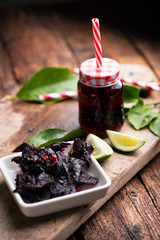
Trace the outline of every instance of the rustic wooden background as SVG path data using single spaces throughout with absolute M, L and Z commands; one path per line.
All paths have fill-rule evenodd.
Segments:
M 61 127 L 65 126 L 66 116 L 58 122 L 53 124 L 54 114 L 58 115 L 63 109 L 64 105 L 60 103 L 56 106 L 56 113 L 54 112 L 55 106 L 51 105 L 30 104 L 19 100 L 5 101 L 5 96 L 15 94 L 23 83 L 37 70 L 45 66 L 78 67 L 81 62 L 89 58 L 94 57 L 94 50 L 91 25 L 91 18 L 96 17 L 100 18 L 102 40 L 103 56 L 112 58 L 116 60 L 121 64 L 139 64 L 148 67 L 154 74 L 154 80 L 160 81 L 160 43 L 157 29 L 155 25 L 157 18 L 151 20 L 147 17 L 150 11 L 143 15 L 140 9 L 136 11 L 136 8 L 120 9 L 116 9 L 112 6 L 108 7 L 106 3 L 93 1 L 93 5 L 81 3 L 78 4 L 74 3 L 69 4 L 35 7 L 9 7 L 0 9 L 0 97 L 1 95 L 0 106 L 1 115 L 0 122 L 1 127 L 0 150 L 1 148 L 0 156 L 8 155 L 15 147 L 23 141 L 28 139 L 40 130 L 50 127 Z M 160 153 L 117 193 L 67 240 L 130 239 L 160 239 L 160 223 L 159 219 L 160 211 L 160 172 L 159 168 L 160 160 Z M 13 206 L 16 207 L 6 185 L 1 176 L 0 186 L 0 190 L 3 194 L 0 199 L 0 204 L 2 209 L 6 209 L 6 201 L 7 203 L 7 210 L 11 217 L 8 221 L 10 225 L 16 220 L 16 216 L 13 216 Z M 65 110 L 68 114 L 68 119 L 72 114 L 72 118 L 68 124 L 68 129 L 78 128 L 78 124 L 75 113 L 76 109 L 76 103 L 70 110 L 70 101 L 66 101 Z M 9 233 L 7 231 L 7 226 L 3 224 L 3 213 L 0 217 L 1 231 L 0 239 L 9 239 Z M 34 225 L 44 225 L 51 221 L 51 217 L 49 217 L 35 220 Z M 26 221 L 21 217 L 21 222 L 14 223 L 12 231 L 25 227 Z M 27 222 L 28 234 L 22 237 L 24 239 L 32 239 L 29 233 L 31 227 L 28 218 Z M 153 92 L 148 99 L 160 99 L 160 94 Z M 38 237 L 37 239 L 46 239 L 42 233 L 42 238 Z M 51 109 L 53 112 L 53 120 L 51 116 Z M 43 112 L 46 118 L 41 117 Z M 17 236 L 10 239 L 19 239 Z

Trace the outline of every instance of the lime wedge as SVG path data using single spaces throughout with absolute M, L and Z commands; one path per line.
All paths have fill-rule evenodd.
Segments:
M 113 153 L 113 151 L 111 147 L 103 140 L 97 136 L 93 134 L 88 134 L 87 139 L 86 137 L 86 141 L 87 141 L 91 142 L 94 148 L 94 152 L 93 150 L 92 154 L 95 158 L 98 161 L 102 161 L 110 157 Z
M 136 150 L 145 144 L 146 140 L 142 139 L 143 138 L 134 137 L 130 135 L 114 131 L 108 130 L 106 131 L 110 141 L 115 148 L 122 151 L 127 152 L 135 151 Z

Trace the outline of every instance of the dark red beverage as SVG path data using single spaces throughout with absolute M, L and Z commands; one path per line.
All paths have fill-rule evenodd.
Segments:
M 123 87 L 121 81 L 119 81 L 110 86 L 104 87 L 97 87 L 89 86 L 80 81 L 79 80 L 78 87 L 78 91 L 79 113 L 79 118 L 80 128 L 87 133 L 93 133 L 100 136 L 106 136 L 105 129 L 115 130 L 119 130 L 123 123 Z
M 114 81 L 106 81 L 102 87 L 99 83 L 99 86 L 95 85 L 88 84 L 88 81 L 85 82 L 80 79 L 78 85 L 78 92 L 79 114 L 79 120 L 80 126 L 83 131 L 87 133 L 93 133 L 100 136 L 106 136 L 106 129 L 115 130 L 119 130 L 123 123 L 124 119 L 123 112 L 124 114 L 123 107 L 123 85 L 119 78 L 114 79 Z

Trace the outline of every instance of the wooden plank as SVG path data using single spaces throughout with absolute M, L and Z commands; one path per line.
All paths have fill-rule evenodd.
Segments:
M 160 233 L 160 219 L 159 214 L 145 188 L 141 183 L 138 178 L 139 177 L 135 177 L 126 185 L 110 200 L 90 219 L 77 231 L 75 232 L 75 236 L 79 239 L 89 240 L 100 239 L 159 239 Z
M 0 116 L 1 134 L 4 136 L 0 138 L 0 147 L 1 151 L 0 153 L 0 157 L 7 154 L 13 150 L 17 145 L 22 143 L 22 141 L 26 141 L 35 134 L 39 131 L 50 127 L 53 128 L 59 128 L 71 130 L 79 127 L 78 120 L 78 116 L 77 101 L 72 101 L 61 102 L 57 104 L 51 105 L 53 104 L 46 105 L 42 104 L 30 103 L 19 100 L 11 101 L 5 101 L 0 102 L 0 110 L 2 114 Z M 66 122 L 66 119 L 70 119 L 71 120 Z M 9 119 L 8 116 L 12 116 Z M 65 111 L 63 110 L 65 106 Z
M 159 239 L 159 226 L 155 220 L 154 212 L 155 212 L 154 205 L 157 210 L 156 215 L 157 217 L 157 211 L 159 212 L 160 207 L 159 194 L 160 189 L 159 186 L 159 169 L 160 153 L 156 158 L 149 163 L 138 175 L 144 187 L 142 187 L 140 181 L 137 187 L 137 191 L 142 188 L 146 190 L 145 196 L 150 196 L 149 205 L 153 212 L 147 209 L 146 215 L 150 215 L 150 221 L 149 226 L 147 219 L 143 218 L 143 212 L 138 218 L 140 218 L 140 224 L 133 226 L 132 221 L 137 220 L 137 216 L 133 216 L 134 212 L 134 206 L 130 205 L 129 212 L 131 215 L 126 214 L 125 218 L 132 223 L 128 227 L 126 223 L 123 225 L 121 219 L 125 220 L 122 216 L 125 211 L 124 207 L 119 205 L 119 200 L 115 203 L 114 199 L 117 197 L 114 197 L 112 201 L 109 201 L 81 227 L 76 231 L 74 235 L 79 239 L 119 239 L 120 236 L 126 239 L 138 239 L 142 238 L 149 239 Z M 159 53 L 159 44 L 152 36 L 152 40 L 145 35 L 145 38 L 141 36 L 140 38 L 130 33 L 132 38 L 132 41 L 135 47 L 135 49 L 139 49 L 142 55 L 150 65 L 152 69 L 158 78 L 158 71 L 159 71 L 157 58 Z M 129 200 L 128 196 L 124 198 L 124 188 L 122 188 L 116 195 L 123 197 L 123 202 L 128 202 L 132 200 Z M 159 92 L 153 92 L 151 98 L 158 99 L 159 95 Z M 118 219 L 115 210 L 118 206 L 119 213 L 119 217 Z M 143 207 L 143 201 L 139 201 L 139 208 Z M 148 235 L 144 234 L 143 236 L 144 228 L 147 228 Z M 123 228 L 125 228 L 125 236 L 120 233 L 123 232 Z M 135 71 L 135 75 L 133 71 L 133 77 L 137 77 Z M 131 186 L 130 181 L 127 185 Z M 155 228 L 156 235 L 154 235 L 154 230 Z M 135 192 L 133 191 L 133 196 L 135 196 Z M 138 74 L 138 77 L 142 77 L 142 76 Z M 130 72 L 126 72 L 127 75 Z M 138 181 L 137 177 L 135 181 Z M 113 230 L 113 226 L 116 226 Z M 132 65 L 130 63 L 130 68 Z
M 118 152 L 114 153 L 111 158 L 101 164 L 103 168 L 109 176 L 112 182 L 112 184 L 105 198 L 101 199 L 94 203 L 86 206 L 51 215 L 49 216 L 36 219 L 29 219 L 23 216 L 12 200 L 12 196 L 8 197 L 7 187 L 4 184 L 1 176 L 1 190 L 4 194 L 1 195 L 1 202 L 4 203 L 0 206 L 0 210 L 3 220 L 1 223 L 1 229 L 5 229 L 7 236 L 21 237 L 24 240 L 28 233 L 28 228 L 30 229 L 29 233 L 33 239 L 37 239 L 41 237 L 47 237 L 47 239 L 63 239 L 67 237 L 72 233 L 95 212 L 128 181 L 134 175 L 159 151 L 160 143 L 159 139 L 146 129 L 137 132 L 132 128 L 129 125 L 126 121 L 121 131 L 146 138 L 147 142 L 143 147 L 134 153 L 126 154 L 125 155 Z M 22 141 L 26 136 L 26 131 L 32 126 L 31 123 L 34 123 L 33 119 L 37 118 L 36 114 L 41 115 L 46 106 L 42 105 L 41 109 L 38 109 L 36 113 L 31 116 L 25 117 L 31 113 L 27 110 L 30 109 L 29 103 L 23 104 L 23 112 L 22 109 L 19 111 L 23 116 L 21 127 L 8 140 L 8 141 L 2 144 L 3 152 L 8 150 L 6 146 L 12 147 Z M 66 129 L 69 127 L 68 122 L 62 120 L 67 119 L 66 112 L 64 114 L 64 106 L 69 109 L 73 109 L 74 103 L 71 101 L 54 105 L 54 111 L 59 113 L 53 117 L 53 106 L 47 106 L 46 113 L 47 119 L 51 119 L 49 124 L 44 118 L 35 124 L 39 124 L 41 127 L 52 126 L 58 122 Z M 10 123 L 8 128 L 15 124 L 13 119 Z M 8 211 L 5 209 L 12 209 L 12 214 Z M 59 116 L 63 116 L 61 123 Z M 76 100 L 75 102 L 75 110 L 77 107 Z M 42 235 L 42 232 L 47 232 L 47 234 Z M 68 112 L 70 116 L 74 113 Z M 7 197 L 9 201 L 4 201 Z M 22 108 L 20 104 L 18 108 Z M 1 126 L 5 125 L 5 123 Z
M 8 94 L 15 94 L 18 88 L 19 87 L 14 78 L 14 76 L 12 72 L 10 59 L 9 58 L 8 54 L 6 50 L 5 45 L 2 40 L 1 38 L 0 41 L 0 98 L 3 97 Z
M 143 53 L 144 47 L 137 51 L 137 47 L 138 43 L 131 40 L 131 36 L 118 24 L 109 22 L 104 15 L 100 24 L 101 28 L 102 46 L 102 53 L 103 57 L 108 57 L 114 59 L 120 63 L 121 67 L 121 76 L 132 78 L 134 80 L 145 80 L 146 82 L 151 81 L 159 81 L 158 77 L 157 72 L 158 71 L 157 58 L 159 52 L 159 48 L 158 44 L 153 47 L 150 41 L 150 48 L 154 49 L 154 50 L 148 61 L 145 57 L 145 53 Z M 59 10 L 59 14 L 53 16 L 51 12 L 52 19 L 56 19 L 57 23 L 60 25 L 69 44 L 71 48 L 75 54 L 80 63 L 86 60 L 86 59 L 95 57 L 94 48 L 92 28 L 91 23 L 91 19 L 87 17 L 82 18 L 77 14 L 72 21 L 72 16 L 62 10 Z M 159 97 L 159 92 L 150 93 L 148 91 L 146 95 L 151 95 L 151 97 L 155 99 Z M 156 55 L 153 59 L 154 64 L 150 65 L 148 63 L 152 56 L 155 51 Z M 141 74 L 137 74 L 137 68 L 140 68 Z M 154 71 L 153 66 L 157 67 Z M 145 74 L 143 77 L 142 79 L 142 74 Z M 71 29 L 77 29 L 74 31 Z M 135 41 L 141 41 L 136 39 Z M 129 70 L 132 68 L 132 71 Z
M 112 181 L 112 187 L 105 198 L 100 200 L 95 203 L 86 206 L 47 216 L 35 219 L 29 219 L 23 216 L 14 202 L 1 176 L 0 178 L 0 191 L 3 193 L 0 197 L 1 204 L 0 207 L 1 216 L 4 221 L 0 221 L 1 232 L 4 240 L 10 238 L 17 239 L 19 238 L 23 240 L 28 238 L 37 239 L 64 239 L 72 233 L 98 209 L 140 169 L 159 151 L 159 139 L 145 129 L 139 132 L 137 132 L 131 129 L 127 121 L 121 131 L 126 131 L 132 134 L 145 137 L 148 139 L 147 143 L 143 148 L 132 154 L 127 155 L 123 155 L 117 152 L 109 160 L 102 164 L 103 168 L 107 171 Z M 7 111 L 1 120 L 1 127 L 7 129 L 8 126 L 6 141 L 1 142 L 2 149 L 1 154 L 7 154 L 17 145 L 23 141 L 26 140 L 40 130 L 49 127 L 59 127 L 69 129 L 76 128 L 78 125 L 78 116 L 77 101 L 68 101 L 54 105 L 47 105 L 32 104 L 16 100 L 14 102 L 10 102 L 2 108 Z M 18 30 L 14 36 L 14 32 L 8 34 L 4 28 L 2 34 L 6 33 L 8 37 L 6 37 L 6 42 L 12 57 L 15 66 L 19 66 L 17 71 L 15 67 L 16 74 L 21 83 L 24 81 L 30 69 L 34 70 L 30 61 L 38 58 L 40 51 L 37 50 L 39 45 L 46 55 L 49 51 L 47 47 L 42 48 L 42 38 L 38 44 L 34 46 L 33 52 L 34 50 L 33 58 L 28 57 L 28 66 L 25 66 L 25 61 L 23 60 L 22 49 L 23 43 L 27 50 L 27 45 L 22 35 L 18 38 Z M 18 21 L 14 21 L 15 15 L 14 17 L 10 16 L 8 20 L 5 21 L 5 26 L 8 32 L 13 31 L 11 27 L 15 28 L 16 24 L 20 21 L 19 28 L 22 32 L 23 27 L 28 33 L 32 25 L 27 21 L 27 13 L 23 11 L 21 12 L 25 14 L 18 14 Z M 40 25 L 45 22 L 42 16 L 43 21 L 39 21 L 33 14 L 31 18 L 37 29 L 35 36 L 38 42 L 38 35 L 42 36 L 42 31 Z M 21 47 L 15 58 L 13 53 L 14 47 L 18 47 L 20 43 Z M 56 53 L 56 62 L 61 56 L 62 52 L 57 51 Z M 47 56 L 40 58 L 40 64 L 45 65 L 42 59 L 47 59 Z M 9 114 L 11 117 L 8 123 L 4 121 Z M 68 45 L 63 42 L 65 48 L 70 52 Z M 13 33 L 14 41 L 15 42 L 9 41 L 9 36 L 11 39 Z M 22 63 L 16 61 L 19 55 Z M 20 73 L 20 67 L 24 70 L 24 74 Z M 24 19 L 26 20 L 30 27 L 26 26 Z M 43 26 L 47 27 L 48 19 Z M 66 122 L 72 115 L 73 116 L 71 120 Z M 136 52 L 131 50 L 134 54 L 132 55 L 136 56 Z M 139 61 L 144 61 L 140 56 Z M 68 58 L 69 64 L 73 63 Z M 74 59 L 75 65 L 78 61 Z M 51 27 L 49 27 L 49 32 L 51 31 Z M 9 25 L 7 25 L 7 21 L 9 21 Z M 53 39 L 52 35 L 49 39 Z M 77 34 L 79 30 L 77 27 Z M 122 37 L 120 33 L 119 38 Z M 71 57 L 73 54 L 69 53 Z M 12 25 L 12 19 L 14 24 Z M 132 46 L 128 47 L 132 49 Z
M 43 67 L 49 66 L 72 67 L 76 61 L 75 56 L 71 52 L 65 41 L 61 32 L 54 21 L 50 21 L 47 16 L 46 12 L 41 9 L 37 8 L 33 10 L 29 8 L 25 10 L 19 9 L 15 9 L 7 10 L 3 16 L 3 21 L 1 24 L 1 32 L 13 63 L 13 69 L 16 75 L 17 80 L 21 83 L 23 83 L 36 71 Z
M 159 78 L 160 80 L 160 47 L 158 38 L 157 38 L 153 35 L 154 36 L 143 34 L 143 35 L 139 33 L 130 33 L 130 36 L 132 40 L 136 46 L 138 50 L 142 53 L 144 57 L 154 71 L 158 79 Z
M 81 18 L 80 17 L 81 12 L 75 16 L 73 22 L 72 16 L 62 10 L 61 12 L 59 9 L 59 17 L 57 14 L 56 17 L 58 22 L 64 32 L 64 34 L 68 40 L 71 47 L 79 60 L 80 63 L 84 61 L 89 58 L 95 57 L 93 38 L 91 19 L 87 17 Z M 119 62 L 119 63 L 140 64 L 148 66 L 148 64 L 142 56 L 136 50 L 133 46 L 129 39 L 122 33 L 121 29 L 114 24 L 107 22 L 105 18 L 102 18 L 100 24 L 101 28 L 102 48 L 103 57 L 107 57 L 112 58 Z M 56 16 L 52 16 L 53 20 Z M 73 31 L 74 28 L 77 31 Z
M 160 81 L 160 73 L 159 69 L 160 65 L 159 66 L 160 47 L 157 36 L 156 31 L 151 32 L 147 30 L 147 32 L 139 31 L 140 32 L 134 31 L 130 32 L 130 29 L 127 29 L 128 32 L 131 40 L 135 46 L 135 47 L 144 57 L 152 69 L 156 77 L 155 81 L 156 80 Z M 140 172 L 140 176 L 139 176 L 143 184 L 151 198 L 157 210 L 159 211 L 160 207 L 159 192 L 159 179 L 158 164 L 160 160 L 160 155 L 158 155 L 151 163 L 147 165 L 148 166 L 141 171 Z M 154 99 L 159 99 L 160 95 L 159 92 L 152 92 L 151 98 Z
M 149 31 L 146 32 L 142 30 L 140 31 L 131 31 L 130 27 L 129 29 L 128 27 L 125 32 L 128 36 L 134 47 L 141 55 L 145 60 L 148 65 L 154 74 L 154 81 L 160 81 L 160 70 L 159 72 L 160 66 L 159 62 L 160 52 L 160 47 L 158 39 L 156 35 L 154 30 L 152 28 L 153 32 L 153 33 Z M 160 95 L 159 92 L 153 91 L 151 94 L 151 98 L 154 99 L 159 98 Z
M 160 177 L 159 170 L 160 158 L 160 154 L 158 154 L 151 163 L 146 166 L 146 168 L 142 169 L 142 171 L 140 173 L 141 180 L 152 200 L 158 212 L 160 213 L 160 198 L 159 194 L 160 190 Z

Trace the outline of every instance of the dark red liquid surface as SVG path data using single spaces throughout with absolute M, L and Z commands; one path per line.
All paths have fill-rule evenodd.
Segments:
M 121 81 L 118 81 L 112 85 L 108 86 L 100 87 L 95 87 L 87 85 L 79 81 L 78 84 L 78 92 L 79 114 L 79 120 L 80 126 L 83 131 L 87 133 L 93 133 L 100 136 L 106 136 L 106 129 L 115 130 L 119 130 L 123 124 L 124 120 L 123 107 L 123 86 Z

